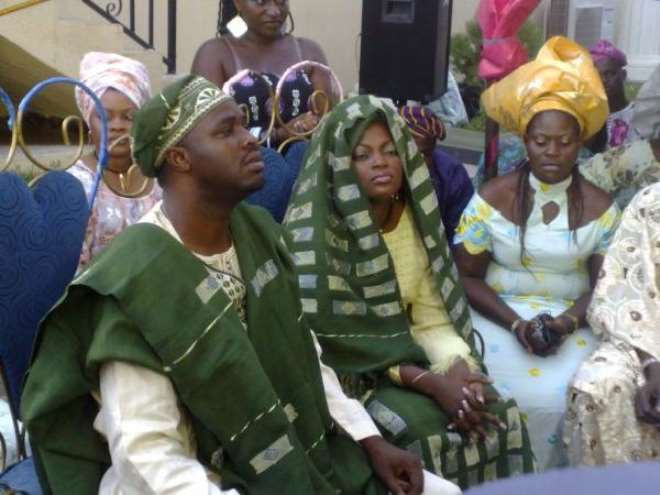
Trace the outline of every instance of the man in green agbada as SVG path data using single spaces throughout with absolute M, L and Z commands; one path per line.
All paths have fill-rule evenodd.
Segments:
M 337 494 L 420 493 L 425 482 L 425 493 L 448 495 L 461 492 L 454 485 L 422 472 L 419 458 L 384 441 L 360 404 L 345 397 L 332 370 L 320 364 L 315 341 L 302 315 L 295 275 L 279 229 L 266 212 L 238 203 L 263 183 L 263 166 L 256 141 L 243 126 L 243 114 L 233 100 L 203 78 L 188 76 L 165 90 L 136 113 L 133 126 L 134 156 L 144 175 L 157 178 L 163 189 L 163 200 L 142 221 L 121 233 L 69 289 L 66 296 L 43 323 L 23 398 L 23 416 L 33 445 L 38 473 L 45 494 L 93 494 L 149 493 L 168 494 Z

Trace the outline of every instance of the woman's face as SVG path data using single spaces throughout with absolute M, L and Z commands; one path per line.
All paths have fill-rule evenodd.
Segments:
M 110 88 L 104 93 L 100 99 L 108 119 L 108 145 L 110 145 L 118 138 L 129 133 L 132 125 L 134 113 L 138 110 L 133 102 L 124 94 L 114 89 Z M 91 140 L 98 154 L 100 145 L 101 127 L 101 121 L 95 110 L 90 120 Z M 110 149 L 109 156 L 113 158 L 131 158 L 130 141 L 126 139 L 119 142 Z
M 235 0 L 236 7 L 248 27 L 248 30 L 260 36 L 267 38 L 275 38 L 281 35 L 283 26 L 289 13 L 289 9 L 288 0 Z
M 389 130 L 385 124 L 380 122 L 375 122 L 366 129 L 360 141 L 354 149 L 352 157 L 352 165 L 356 173 L 360 186 L 370 200 L 375 201 L 388 201 L 399 192 L 402 186 L 403 178 L 402 162 L 397 152 Z
M 604 58 L 595 62 L 595 65 L 599 73 L 608 98 L 611 101 L 625 96 L 625 83 L 627 75 L 625 69 L 615 61 L 608 58 Z
M 535 116 L 529 124 L 524 140 L 532 172 L 537 179 L 548 184 L 558 183 L 570 176 L 576 164 L 578 153 L 582 144 L 579 137 L 580 132 L 578 124 L 574 117 L 564 112 L 551 110 L 542 112 Z

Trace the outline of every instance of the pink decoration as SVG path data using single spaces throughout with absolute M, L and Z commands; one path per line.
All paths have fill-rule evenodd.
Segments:
M 611 59 L 618 64 L 623 67 L 628 64 L 626 54 L 607 40 L 601 39 L 589 48 L 594 63 L 604 59 Z
M 526 50 L 517 37 L 517 32 L 528 17 L 539 4 L 541 0 L 481 0 L 477 13 L 477 20 L 481 28 L 483 40 L 481 59 L 478 70 L 479 76 L 486 81 L 494 81 L 502 78 L 527 61 L 528 57 Z
M 609 144 L 610 147 L 617 147 L 622 145 L 626 140 L 627 136 L 629 132 L 629 124 L 621 119 L 614 119 L 611 124 Z

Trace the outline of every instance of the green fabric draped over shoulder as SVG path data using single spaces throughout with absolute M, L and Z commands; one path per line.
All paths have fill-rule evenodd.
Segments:
M 309 145 L 285 220 L 292 256 L 297 269 L 303 309 L 322 345 L 324 360 L 338 371 L 346 392 L 361 399 L 385 438 L 397 446 L 419 454 L 426 468 L 466 488 L 491 480 L 535 470 L 528 435 L 514 400 L 491 402 L 486 408 L 507 427 L 500 430 L 490 428 L 486 439 L 474 443 L 447 428 L 452 420 L 432 399 L 413 390 L 393 384 L 385 372 L 390 366 L 405 363 L 429 365 L 423 350 L 415 344 L 410 328 L 407 312 L 403 307 L 392 259 L 370 212 L 370 204 L 351 165 L 353 150 L 370 124 L 378 120 L 386 124 L 403 165 L 406 201 L 412 211 L 416 227 L 427 253 L 441 300 L 457 332 L 472 346 L 472 328 L 467 302 L 447 243 L 436 196 L 426 165 L 404 121 L 386 101 L 370 96 L 361 96 L 344 101 L 327 115 Z
M 23 414 L 34 448 L 44 493 L 97 494 L 100 479 L 111 463 L 106 443 L 92 426 L 99 407 L 92 394 L 99 389 L 99 366 L 108 361 L 125 361 L 165 375 L 172 381 L 181 403 L 191 418 L 200 462 L 221 476 L 223 489 L 236 488 L 242 493 L 334 494 L 338 488 L 347 493 L 379 495 L 385 491 L 374 478 L 366 458 L 357 444 L 337 434 L 327 408 L 318 361 L 310 333 L 301 312 L 296 282 L 279 227 L 263 212 L 242 205 L 232 213 L 231 228 L 247 290 L 247 332 L 235 308 L 214 277 L 214 273 L 161 228 L 140 223 L 123 231 L 71 287 L 66 297 L 47 318 L 42 326 L 23 399 Z M 335 457 L 347 460 L 335 464 Z
M 384 122 L 389 129 L 404 169 L 406 195 L 413 213 L 416 225 L 427 251 L 442 301 L 458 333 L 471 343 L 472 328 L 467 304 L 447 242 L 436 195 L 424 160 L 417 148 L 405 122 L 388 102 L 372 96 L 359 96 L 342 102 L 327 115 L 309 145 L 284 223 L 289 233 L 290 248 L 299 276 L 303 310 L 323 347 L 325 361 L 343 374 L 359 374 L 379 372 L 402 362 L 426 363 L 424 352 L 413 342 L 405 309 L 402 305 L 392 261 L 385 243 L 370 213 L 369 202 L 361 188 L 351 164 L 353 150 L 367 127 L 376 120 Z

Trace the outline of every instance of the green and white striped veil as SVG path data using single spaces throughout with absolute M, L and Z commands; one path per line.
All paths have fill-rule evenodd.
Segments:
M 303 310 L 323 347 L 324 360 L 342 374 L 359 374 L 383 371 L 392 365 L 404 362 L 426 363 L 423 350 L 413 342 L 406 311 L 403 307 L 390 254 L 371 216 L 369 202 L 361 188 L 351 165 L 352 151 L 369 125 L 379 120 L 387 125 L 403 164 L 405 179 L 405 193 L 436 278 L 439 295 L 458 333 L 468 341 L 472 341 L 472 328 L 466 298 L 458 280 L 458 273 L 448 247 L 437 199 L 427 167 L 406 125 L 390 102 L 371 96 L 359 96 L 344 101 L 328 114 L 310 142 L 284 223 L 289 233 L 290 250 L 298 272 Z

